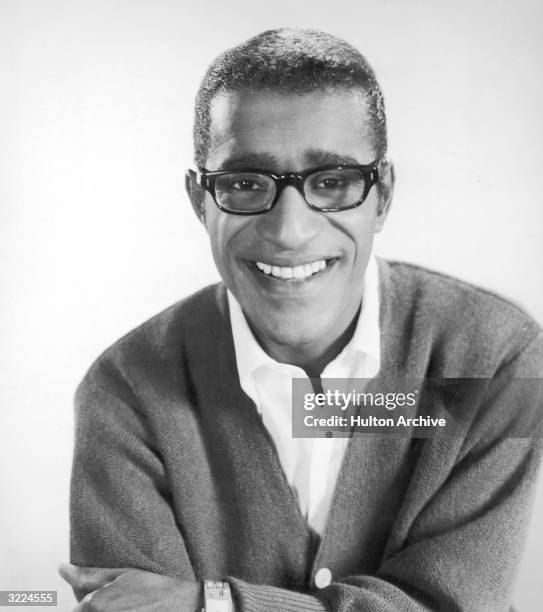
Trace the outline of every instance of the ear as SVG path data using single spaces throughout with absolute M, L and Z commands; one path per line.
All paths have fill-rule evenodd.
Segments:
M 395 180 L 395 174 L 394 167 L 391 161 L 385 158 L 379 165 L 379 199 L 376 222 L 374 230 L 376 234 L 382 230 L 390 209 L 394 190 Z
M 205 225 L 205 191 L 196 181 L 196 174 L 192 169 L 188 169 L 185 174 L 185 187 L 195 213 L 199 220 Z

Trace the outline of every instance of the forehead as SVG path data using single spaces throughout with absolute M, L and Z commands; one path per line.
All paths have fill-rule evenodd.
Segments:
M 347 160 L 343 163 L 368 163 L 374 160 L 374 150 L 371 141 L 366 103 L 361 93 L 354 91 L 324 91 L 320 90 L 299 95 L 278 93 L 265 91 L 254 93 L 244 91 L 222 94 L 214 99 L 211 106 L 210 147 L 206 165 L 208 169 L 218 169 L 261 159 L 270 170 L 302 170 L 318 161 L 319 155 L 324 163 Z

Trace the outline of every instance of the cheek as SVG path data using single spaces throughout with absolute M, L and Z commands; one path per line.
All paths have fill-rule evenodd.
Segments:
M 241 217 L 226 214 L 214 207 L 214 210 L 209 207 L 206 210 L 206 229 L 208 233 L 211 249 L 214 261 L 222 276 L 226 276 L 230 274 L 236 254 L 242 253 L 246 221 Z
M 354 248 L 354 253 L 355 263 L 362 259 L 367 259 L 372 247 L 374 235 L 376 231 L 377 217 L 377 201 L 369 198 L 358 208 L 345 212 L 345 216 L 341 220 L 341 225 L 342 231 L 351 241 Z
M 228 239 L 228 228 L 223 219 L 221 211 L 213 204 L 206 203 L 205 212 L 205 224 L 213 258 L 217 267 L 222 275 L 223 261 L 227 252 L 225 243 Z

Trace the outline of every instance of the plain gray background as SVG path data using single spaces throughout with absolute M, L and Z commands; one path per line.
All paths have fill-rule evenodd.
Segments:
M 539 1 L 463 1 L 348 0 L 262 3 L 247 1 L 88 0 L 4 0 L 0 5 L 0 264 L 1 300 L 0 415 L 3 438 L 0 448 L 0 589 L 59 589 L 59 610 L 69 610 L 75 601 L 56 573 L 57 563 L 68 558 L 68 486 L 72 447 L 72 398 L 75 387 L 92 360 L 118 337 L 148 317 L 218 277 L 212 263 L 204 231 L 193 216 L 183 189 L 183 170 L 191 164 L 192 99 L 205 68 L 218 52 L 264 29 L 288 25 L 316 27 L 343 37 L 363 51 L 375 68 L 385 94 L 389 118 L 390 156 L 396 163 L 397 187 L 391 216 L 375 247 L 379 255 L 410 260 L 467 279 L 513 298 L 543 322 L 543 285 L 541 278 L 543 223 L 541 159 L 543 150 L 543 7 Z M 543 492 L 538 500 L 515 596 L 521 610 L 538 610 L 543 593 L 539 571 L 543 557 Z

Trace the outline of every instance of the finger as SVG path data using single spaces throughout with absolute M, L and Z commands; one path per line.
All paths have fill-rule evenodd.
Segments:
M 127 568 L 109 568 L 83 567 L 77 566 L 67 563 L 61 563 L 58 568 L 59 575 L 74 588 L 87 592 L 96 590 L 129 570 Z

